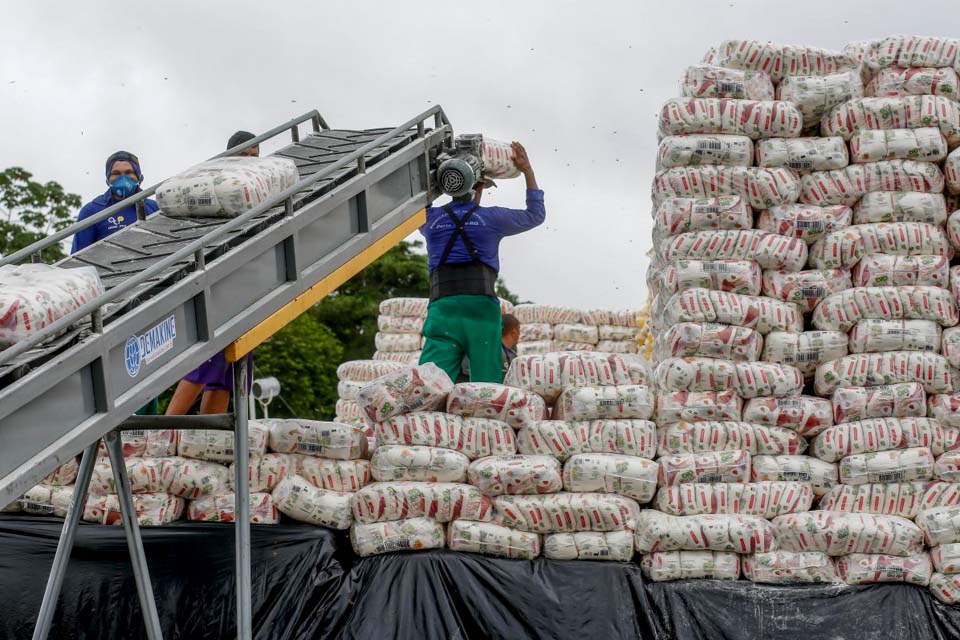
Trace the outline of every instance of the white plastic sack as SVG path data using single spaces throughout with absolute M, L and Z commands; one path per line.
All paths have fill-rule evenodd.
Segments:
M 422 351 L 387 352 L 379 351 L 375 351 L 371 358 L 375 361 L 383 361 L 400 363 L 406 365 L 418 365 Z
M 650 388 L 643 385 L 618 385 L 610 386 L 572 387 L 562 392 L 553 407 L 552 418 L 573 421 L 630 419 L 649 420 L 653 415 L 655 398 Z
M 496 140 L 483 136 L 480 150 L 483 169 L 483 177 L 489 179 L 510 179 L 519 176 L 520 172 L 514 161 L 513 152 L 511 143 Z
M 407 334 L 421 334 L 425 319 L 417 317 L 391 316 L 381 315 L 378 318 L 378 331 L 384 333 Z
M 940 351 L 942 330 L 934 320 L 894 320 L 871 319 L 859 321 L 849 332 L 849 348 L 852 353 L 863 353 L 897 351 L 915 351 L 934 352 Z
M 63 518 L 67 515 L 72 499 L 74 486 L 62 486 L 39 484 L 30 489 L 17 500 L 20 509 L 31 515 L 50 515 Z
M 381 445 L 373 453 L 370 464 L 372 477 L 378 481 L 415 481 L 438 482 L 464 482 L 470 461 L 464 454 L 449 449 L 419 446 L 393 445 Z
M 655 508 L 661 512 L 676 516 L 685 516 L 709 514 L 735 514 L 770 518 L 788 513 L 807 511 L 811 508 L 814 495 L 811 484 L 798 482 L 762 482 L 758 483 L 709 483 L 683 484 L 661 488 L 656 497 Z
M 896 418 L 919 417 L 926 415 L 926 395 L 920 383 L 901 383 L 874 387 L 841 387 L 833 392 L 832 401 L 835 421 L 839 424 L 874 418 Z
M 706 551 L 670 551 L 653 553 L 642 556 L 640 565 L 644 576 L 654 582 L 693 579 L 738 580 L 740 571 L 740 557 L 737 553 Z
M 933 571 L 930 557 L 924 550 L 916 554 L 906 557 L 881 554 L 850 554 L 837 559 L 836 564 L 838 574 L 848 584 L 853 585 L 896 582 L 925 586 L 929 584 Z
M 865 287 L 852 289 L 828 296 L 815 310 L 812 319 L 817 329 L 848 331 L 862 319 L 907 320 L 934 320 L 944 327 L 955 326 L 959 320 L 956 300 L 947 290 L 935 287 L 920 286 L 916 287 Z
M 927 408 L 928 406 L 927 415 L 939 421 L 944 427 L 955 428 L 960 427 L 960 394 L 951 393 L 947 394 L 928 395 Z
M 895 223 L 876 223 L 856 225 L 850 229 L 862 236 L 864 243 L 864 255 L 873 255 L 878 253 L 904 256 L 925 255 L 953 257 L 953 249 L 946 234 L 941 226 L 932 224 L 912 222 L 897 222 Z
M 881 97 L 855 99 L 837 106 L 824 114 L 821 123 L 822 134 L 828 136 L 841 136 L 848 140 L 857 132 L 863 130 L 913 129 L 937 126 L 951 149 L 960 144 L 960 104 L 953 100 L 940 96 L 925 96 Z
M 658 443 L 656 424 L 645 420 L 601 420 L 577 422 L 551 420 L 537 422 L 522 428 L 517 435 L 518 451 L 525 455 L 552 455 L 562 462 L 574 454 L 597 452 L 619 453 L 651 459 L 656 455 Z
M 549 403 L 554 402 L 562 390 L 571 386 L 626 385 L 648 383 L 652 378 L 649 365 L 642 357 L 629 354 L 584 353 L 558 352 L 540 355 L 519 356 L 511 363 L 504 380 L 504 384 L 534 392 Z
M 717 451 L 744 450 L 754 454 L 778 455 L 803 453 L 806 448 L 806 442 L 794 431 L 778 427 L 772 427 L 743 422 L 728 421 L 718 422 L 675 423 L 661 429 L 659 433 L 660 439 L 659 456 Z
M 609 453 L 585 453 L 573 455 L 564 463 L 562 476 L 563 488 L 569 492 L 615 493 L 629 497 L 642 504 L 652 501 L 657 489 L 658 463 L 645 458 Z
M 540 555 L 541 543 L 539 534 L 519 531 L 493 523 L 486 523 L 457 520 L 448 525 L 447 540 L 448 548 L 454 551 L 483 554 L 498 557 L 531 560 Z
M 853 224 L 858 224 L 882 222 L 925 222 L 931 224 L 943 225 L 946 221 L 948 212 L 946 202 L 943 194 L 909 192 L 873 192 L 864 195 L 854 206 Z
M 832 406 L 829 400 L 813 396 L 801 396 L 783 398 L 761 397 L 750 399 L 746 404 L 743 411 L 743 421 L 769 426 L 781 427 L 793 430 L 803 437 L 812 437 L 817 435 L 829 426 L 833 425 Z
M 704 550 L 733 552 L 742 554 L 771 551 L 777 548 L 773 527 L 766 519 L 755 516 L 720 514 L 711 514 L 688 516 L 674 516 L 649 509 L 640 512 L 635 531 L 636 552 L 645 553 L 664 551 L 685 551 Z
M 828 462 L 836 462 L 843 458 L 854 454 L 869 453 L 899 448 L 904 445 L 904 437 L 899 418 L 875 418 L 860 421 L 837 424 L 821 432 L 813 442 L 810 451 L 811 455 Z
M 600 342 L 625 341 L 629 341 L 636 342 L 639 327 L 635 324 L 630 326 L 611 325 L 603 324 L 598 326 L 598 334 Z
M 960 543 L 960 507 L 956 506 L 938 507 L 921 511 L 916 518 L 917 524 L 922 531 L 927 545 L 933 547 L 938 545 Z
M 229 431 L 211 430 L 196 430 L 186 429 L 179 432 L 178 454 L 183 457 L 222 463 L 228 463 L 234 461 L 234 433 Z M 268 435 L 267 426 L 258 421 L 250 421 L 248 425 L 248 439 L 249 455 L 261 456 L 265 452 Z
M 165 493 L 142 493 L 133 496 L 134 509 L 139 526 L 161 526 L 180 519 L 184 511 L 184 499 Z M 122 519 L 118 495 L 108 495 L 85 508 L 84 520 L 94 520 L 105 525 L 122 525 Z
M 653 215 L 654 226 L 653 233 L 654 238 L 663 238 L 693 231 L 713 231 L 723 229 L 750 229 L 753 225 L 753 210 L 745 198 L 737 195 L 730 195 L 721 197 L 709 198 L 676 197 L 664 199 L 659 205 Z
M 773 331 L 786 331 L 798 333 L 803 332 L 803 314 L 800 308 L 795 304 L 763 297 L 741 295 L 702 289 L 692 289 L 687 291 L 680 292 L 671 297 L 664 310 L 663 323 L 668 326 L 683 322 L 716 322 L 755 329 L 763 335 Z M 817 327 L 822 329 L 831 327 Z
M 841 484 L 834 487 L 820 499 L 819 509 L 827 511 L 839 511 L 853 513 L 865 513 L 900 516 L 909 519 L 915 518 L 921 507 L 926 483 L 922 481 L 909 482 L 875 483 L 856 485 Z
M 356 492 L 371 482 L 370 463 L 366 460 L 335 460 L 302 455 L 297 473 L 318 488 L 334 491 Z M 261 465 L 260 479 L 263 486 L 271 486 L 264 474 L 264 465 Z
M 726 359 L 734 361 L 759 361 L 762 348 L 763 339 L 754 329 L 726 324 L 690 322 L 673 323 L 666 331 L 656 334 L 653 352 L 655 360 L 659 361 L 673 357 L 710 357 Z
M 930 549 L 930 558 L 937 573 L 954 575 L 960 573 L 960 543 L 953 543 L 951 544 L 939 545 Z
M 429 298 L 391 298 L 380 302 L 379 309 L 379 314 L 385 316 L 409 317 L 426 318 L 428 310 L 429 302 Z
M 598 327 L 584 324 L 559 324 L 553 326 L 554 341 L 563 341 L 587 343 L 595 345 L 599 340 Z
M 315 487 L 305 479 L 298 476 L 290 476 L 281 481 L 272 494 L 274 503 L 279 511 L 296 520 L 334 529 L 348 529 L 353 521 L 352 505 L 353 494 L 326 490 Z
M 755 139 L 771 137 L 799 137 L 803 125 L 801 113 L 796 106 L 788 102 L 706 98 L 673 98 L 665 102 L 661 110 L 659 122 L 659 135 L 666 136 L 697 134 L 719 134 L 742 135 Z
M 666 136 L 660 142 L 657 160 L 657 166 L 664 169 L 687 166 L 718 165 L 747 167 L 753 165 L 754 143 L 749 137 L 740 135 L 708 134 L 694 134 L 692 135 Z
M 841 556 L 853 553 L 882 553 L 900 556 L 911 556 L 921 552 L 923 548 L 923 537 L 921 531 L 913 522 L 901 517 L 866 514 L 852 514 L 824 511 L 813 511 L 804 513 L 790 514 L 774 518 L 773 523 L 781 551 L 820 551 L 832 556 Z
M 539 340 L 541 341 L 518 342 L 517 347 L 518 356 L 539 355 L 555 352 L 556 351 L 552 340 Z
M 546 340 L 552 340 L 553 336 L 553 329 L 552 325 L 544 323 L 529 323 L 520 325 L 520 342 L 528 342 Z
M 802 115 L 804 128 L 817 133 L 823 116 L 835 107 L 853 99 L 863 98 L 864 92 L 863 84 L 858 73 L 854 70 L 826 75 L 798 75 L 784 78 L 777 88 L 777 99 L 794 103 L 799 109 Z
M 960 483 L 935 480 L 926 484 L 922 499 L 921 509 L 927 509 L 936 507 L 960 505 Z M 936 476 L 937 465 L 935 462 L 934 468 Z M 942 455 L 937 462 L 944 457 Z
M 376 436 L 380 445 L 419 445 L 452 449 L 461 452 L 471 459 L 481 458 L 490 455 L 507 455 L 516 453 L 516 441 L 512 427 L 503 422 L 479 418 L 464 418 L 454 415 L 436 412 L 414 412 L 376 424 Z
M 839 137 L 805 137 L 803 138 L 770 138 L 758 141 L 756 147 L 757 166 L 768 168 L 783 167 L 794 170 L 802 174 L 811 171 L 824 171 L 843 168 L 850 164 L 846 141 Z
M 387 374 L 373 381 L 361 390 L 357 400 L 370 419 L 377 422 L 405 413 L 416 411 L 432 411 L 444 406 L 448 395 L 453 389 L 453 383 L 445 372 L 432 362 L 421 365 L 411 366 L 394 373 Z
M 629 498 L 614 494 L 578 493 L 556 493 L 558 494 L 501 496 L 494 498 L 495 507 L 503 525 L 513 528 L 536 533 L 546 533 L 588 531 L 611 531 L 635 528 L 640 510 L 636 502 Z
M 954 151 L 949 154 L 944 165 L 945 180 L 948 193 L 955 195 L 960 194 L 960 153 Z
M 720 391 L 732 388 L 740 396 L 746 399 L 763 396 L 790 396 L 798 394 L 803 388 L 803 375 L 796 367 L 770 362 L 735 362 L 710 358 L 671 358 L 660 362 L 655 371 L 655 378 L 658 389 L 662 391 Z
M 894 352 L 853 354 L 819 366 L 815 378 L 815 387 L 818 394 L 827 395 L 832 393 L 841 386 L 875 386 L 907 382 L 920 382 L 928 394 L 947 393 L 953 391 L 953 383 L 949 364 L 943 356 L 934 353 L 895 351 Z
M 852 455 L 846 457 L 839 463 L 840 483 L 852 485 L 897 482 L 925 481 L 932 478 L 934 470 L 934 459 L 928 448 L 912 448 L 908 449 L 899 449 Z
M 809 456 L 801 455 L 759 455 L 753 457 L 751 476 L 751 481 L 755 482 L 768 481 L 790 481 L 811 482 L 815 496 L 822 496 L 838 482 L 838 466 Z
M 518 319 L 521 324 L 534 323 L 558 324 L 569 323 L 580 323 L 583 312 L 573 308 L 539 304 L 520 304 L 515 307 L 512 314 Z
M 877 71 L 887 67 L 930 67 L 934 68 L 955 67 L 957 53 L 960 48 L 960 39 L 926 36 L 894 35 L 868 42 L 864 53 L 863 62 L 870 70 Z
M 173 495 L 189 499 L 196 499 L 200 497 L 225 493 L 230 490 L 231 478 L 228 468 L 224 465 L 198 460 L 183 459 L 182 463 L 176 465 L 175 470 L 172 474 L 169 491 Z
M 929 448 L 933 456 L 939 456 L 946 452 L 957 448 L 960 443 L 960 429 L 953 427 L 944 427 L 936 419 L 924 417 L 905 417 L 900 419 L 901 427 L 903 432 L 904 446 L 909 448 L 918 447 Z
M 760 212 L 756 224 L 757 229 L 798 238 L 810 245 L 827 233 L 849 227 L 852 217 L 852 210 L 844 205 L 822 206 L 794 203 L 774 207 Z
M 614 310 L 608 309 L 591 309 L 581 312 L 580 322 L 587 324 L 592 324 L 597 326 L 610 325 L 622 327 L 636 328 L 640 317 L 641 311 L 636 309 Z
M 850 140 L 850 158 L 853 163 L 864 163 L 885 160 L 913 160 L 929 162 L 941 162 L 948 154 L 947 142 L 938 128 L 932 127 L 914 129 L 862 130 L 855 133 Z
M 763 274 L 758 263 L 752 260 L 717 260 L 677 259 L 665 265 L 660 275 L 659 292 L 666 297 L 676 292 L 697 288 L 703 288 L 746 295 L 760 295 Z
M 692 392 L 688 391 L 662 392 L 657 395 L 656 412 L 656 422 L 661 425 L 683 421 L 687 422 L 709 420 L 729 420 L 738 421 L 742 419 L 742 400 L 734 389 L 722 391 Z
M 808 263 L 812 269 L 825 270 L 851 267 L 860 261 L 865 252 L 863 236 L 853 227 L 829 232 L 810 246 L 808 253 Z
M 765 553 L 758 553 L 742 557 L 743 574 L 746 579 L 756 583 L 781 584 L 827 584 L 839 582 L 833 559 L 824 553 L 812 552 L 773 551 Z
M 210 522 L 236 522 L 236 497 L 234 493 L 224 495 L 210 496 L 190 501 L 187 510 L 187 519 L 191 521 Z M 250 524 L 279 524 L 279 513 L 270 494 L 262 492 L 253 492 L 248 496 Z
M 386 353 L 415 352 L 420 350 L 425 339 L 418 333 L 388 333 L 378 332 L 375 336 L 375 347 L 379 352 Z
M 125 466 L 132 493 L 152 493 L 169 492 L 173 480 L 186 460 L 178 457 L 157 458 L 153 457 L 132 457 L 125 459 Z M 116 494 L 117 490 L 110 458 L 99 458 L 94 466 L 89 487 L 89 494 L 99 495 Z
M 944 189 L 944 177 L 937 163 L 909 160 L 886 160 L 861 164 L 853 164 L 842 169 L 827 171 L 817 171 L 801 176 L 799 200 L 804 203 L 819 205 L 853 205 L 863 196 L 872 192 L 909 192 L 942 193 Z M 958 130 L 958 143 L 960 143 L 960 130 Z
M 259 206 L 297 184 L 300 178 L 298 169 L 293 159 L 272 156 L 264 158 L 250 157 L 238 157 L 220 158 L 204 162 L 166 180 L 156 190 L 157 203 L 165 215 L 175 217 L 234 217 Z
M 792 76 L 819 76 L 857 69 L 857 62 L 846 53 L 801 45 L 783 45 L 755 40 L 732 39 L 723 41 L 717 49 L 715 64 L 736 69 L 767 71 L 775 83 Z
M 755 210 L 796 202 L 801 195 L 801 182 L 797 173 L 790 169 L 779 167 L 773 168 L 710 166 L 680 167 L 658 171 L 654 179 L 653 192 L 655 203 L 667 198 L 714 198 L 724 196 L 742 196 Z
M 492 501 L 476 487 L 461 483 L 437 482 L 409 482 L 381 482 L 370 484 L 362 488 L 353 496 L 352 505 L 355 522 L 364 524 L 381 521 L 386 521 L 425 516 L 442 523 L 458 519 L 482 521 L 489 521 L 494 517 Z
M 632 531 L 612 531 L 610 532 L 582 532 L 545 534 L 543 542 L 543 554 L 545 558 L 556 560 L 604 560 L 622 562 L 629 562 L 634 556 L 634 537 Z
M 714 483 L 746 483 L 750 481 L 751 465 L 751 455 L 748 451 L 739 450 L 735 451 L 720 451 L 695 454 L 685 454 L 661 456 L 658 460 L 659 468 L 658 482 L 661 487 L 668 487 L 693 483 L 701 484 Z
M 931 577 L 930 588 L 931 593 L 941 602 L 945 604 L 954 604 L 960 600 L 960 575 L 946 575 L 942 573 L 934 573 Z
M 361 557 L 366 557 L 399 551 L 413 551 L 443 548 L 445 539 L 443 526 L 428 518 L 411 518 L 411 519 L 365 524 L 355 523 L 351 528 L 350 534 L 351 544 L 355 553 Z
M 543 399 L 535 393 L 512 387 L 493 383 L 461 383 L 454 386 L 447 399 L 446 406 L 447 413 L 468 417 L 477 417 L 498 420 L 506 423 L 515 428 L 519 428 L 531 422 L 544 419 L 546 412 L 546 405 Z
M 526 494 L 556 493 L 563 488 L 560 464 L 555 457 L 544 455 L 508 455 L 487 457 L 472 462 L 468 469 L 468 481 L 487 496 Z
M 79 462 L 76 456 L 68 459 L 65 463 L 61 465 L 55 470 L 43 478 L 40 484 L 59 486 L 71 485 L 75 482 L 79 469 Z
M 367 382 L 374 380 L 386 374 L 395 372 L 404 368 L 401 363 L 383 361 L 365 360 L 358 360 L 345 362 L 338 367 L 337 372 L 338 380 L 344 381 Z
M 368 444 L 363 431 L 355 426 L 334 422 L 323 422 L 291 418 L 264 421 L 270 431 L 268 440 L 271 451 L 282 453 L 299 453 L 327 458 L 348 460 L 365 457 L 368 449 Z
M 947 255 L 931 255 L 911 256 L 876 254 L 863 257 L 852 269 L 852 286 L 859 287 L 894 286 L 929 286 L 947 288 L 949 281 L 949 268 L 950 260 Z
M 726 98 L 769 101 L 774 99 L 774 87 L 769 75 L 763 70 L 744 70 L 730 69 L 707 64 L 686 67 L 681 82 L 682 95 L 686 97 L 705 98 Z
M 848 355 L 847 334 L 835 331 L 809 331 L 802 333 L 771 332 L 766 338 L 763 353 L 763 360 L 773 363 L 795 366 L 805 377 L 813 377 L 819 364 Z

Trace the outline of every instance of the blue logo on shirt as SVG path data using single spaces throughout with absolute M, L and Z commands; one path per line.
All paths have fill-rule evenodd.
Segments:
M 130 336 L 125 345 L 125 363 L 128 375 L 135 378 L 143 365 L 148 364 L 171 349 L 176 336 L 175 316 L 172 315 L 139 336 Z

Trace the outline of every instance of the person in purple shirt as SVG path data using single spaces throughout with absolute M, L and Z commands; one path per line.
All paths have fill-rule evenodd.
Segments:
M 423 331 L 426 340 L 419 363 L 433 362 L 456 381 L 465 354 L 469 358 L 471 382 L 502 382 L 501 313 L 495 287 L 500 268 L 499 245 L 503 238 L 535 228 L 545 220 L 544 193 L 539 188 L 525 149 L 517 142 L 512 142 L 514 161 L 526 180 L 526 209 L 511 209 L 499 207 L 481 207 L 479 203 L 484 185 L 478 182 L 473 193 L 458 197 L 444 207 L 429 207 L 426 212 L 426 221 L 419 230 L 426 239 L 430 280 L 430 303 Z
M 124 151 L 117 151 L 108 157 L 105 168 L 108 190 L 85 205 L 79 213 L 77 221 L 81 221 L 98 213 L 139 192 L 143 177 L 137 155 Z M 73 239 L 71 255 L 113 234 L 137 220 L 135 204 L 131 204 L 104 220 L 98 222 L 76 233 Z M 159 207 L 153 199 L 145 199 L 144 204 L 145 213 L 149 215 L 157 211 Z

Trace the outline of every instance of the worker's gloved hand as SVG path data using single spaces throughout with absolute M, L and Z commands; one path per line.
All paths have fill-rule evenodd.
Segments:
M 515 141 L 511 144 L 513 152 L 513 161 L 518 170 L 525 175 L 532 172 L 532 167 L 524 147 L 518 142 Z

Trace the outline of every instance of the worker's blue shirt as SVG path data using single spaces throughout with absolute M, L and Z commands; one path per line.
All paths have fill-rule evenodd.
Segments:
M 80 231 L 74 235 L 71 253 L 75 253 L 135 222 L 137 218 L 135 205 L 131 204 L 112 216 Z M 119 202 L 113 199 L 112 192 L 108 189 L 105 193 L 95 198 L 80 210 L 77 221 L 81 221 L 100 212 Z M 148 199 L 144 200 L 144 209 L 147 215 L 156 212 L 159 208 L 155 200 Z
M 499 273 L 499 243 L 504 237 L 521 233 L 540 225 L 545 219 L 544 194 L 542 190 L 527 189 L 526 210 L 497 207 L 479 207 L 465 224 L 466 234 L 477 250 L 479 260 Z M 420 232 L 426 239 L 429 269 L 431 273 L 437 268 L 447 245 L 457 227 L 441 207 L 429 207 L 426 211 L 426 223 L 420 227 Z M 447 264 L 469 263 L 474 260 L 460 236 L 456 241 L 447 259 Z M 473 201 L 450 204 L 455 216 L 461 219 L 474 205 Z

